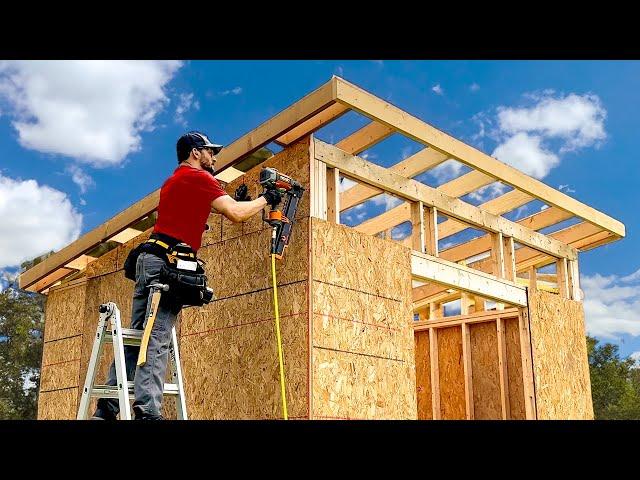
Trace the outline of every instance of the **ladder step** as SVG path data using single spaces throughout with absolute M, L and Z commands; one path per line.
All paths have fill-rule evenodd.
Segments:
M 144 331 L 140 330 L 126 328 L 122 328 L 122 332 L 123 342 L 124 345 L 140 345 Z M 110 331 L 105 332 L 104 341 L 108 343 L 113 343 L 113 337 Z
M 116 386 L 100 385 L 95 385 L 91 392 L 91 397 L 106 398 L 118 398 L 118 389 Z M 177 384 L 173 384 L 165 383 L 163 393 L 165 395 L 179 395 L 179 390 Z M 128 390 L 130 395 L 133 396 L 134 392 L 134 382 L 128 382 Z

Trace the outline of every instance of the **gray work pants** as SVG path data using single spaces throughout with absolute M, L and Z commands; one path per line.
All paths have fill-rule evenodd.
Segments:
M 148 344 L 146 363 L 140 367 L 136 366 L 140 347 L 136 346 L 124 346 L 127 377 L 129 381 L 133 378 L 135 400 L 132 408 L 136 414 L 155 416 L 161 415 L 162 410 L 163 390 L 172 328 L 182 305 L 177 303 L 172 297 L 171 292 L 163 292 Z M 150 284 L 159 282 L 160 270 L 165 261 L 157 256 L 143 251 L 136 260 L 136 282 L 133 299 L 130 328 L 141 330 L 145 328 L 151 304 Z M 119 411 L 119 403 L 117 399 L 100 398 L 95 415 L 103 417 L 116 416 Z M 116 385 L 117 381 L 114 361 L 110 367 L 107 385 Z

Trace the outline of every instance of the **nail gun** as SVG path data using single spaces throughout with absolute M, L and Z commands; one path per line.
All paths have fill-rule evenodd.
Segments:
M 262 219 L 273 228 L 271 251 L 278 259 L 282 259 L 285 249 L 288 245 L 293 226 L 298 205 L 305 190 L 300 183 L 272 168 L 263 168 L 260 173 L 259 182 L 266 191 L 272 189 L 277 189 L 282 193 L 285 198 L 281 204 L 272 208 L 267 217 L 263 209 L 262 215 Z

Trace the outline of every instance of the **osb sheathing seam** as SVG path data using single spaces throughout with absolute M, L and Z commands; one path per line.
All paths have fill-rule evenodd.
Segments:
M 421 331 L 415 332 L 416 379 L 417 401 L 417 418 L 421 420 L 433 418 L 432 401 L 431 372 L 431 361 L 429 348 L 429 331 Z
M 315 345 L 338 350 L 345 350 L 407 361 L 413 353 L 413 348 L 409 349 L 406 342 L 397 340 L 399 335 L 405 335 L 407 328 L 407 315 L 406 306 L 403 302 L 379 297 L 314 281 L 313 286 L 314 320 L 313 327 Z
M 80 365 L 82 337 L 81 334 L 73 337 L 43 343 L 43 356 L 41 372 L 40 392 L 78 386 L 78 378 Z
M 471 352 L 472 376 L 474 411 L 474 419 L 502 419 L 500 376 L 496 325 L 495 321 L 469 324 Z
M 182 322 L 181 352 L 186 396 L 190 419 L 282 419 L 278 355 L 275 331 L 272 290 L 263 290 L 212 302 L 201 310 L 191 309 L 184 312 Z M 291 418 L 307 418 L 308 386 L 308 344 L 307 281 L 303 281 L 279 287 L 278 291 L 288 413 Z
M 506 359 L 508 379 L 508 395 L 510 410 L 510 419 L 524 420 L 526 417 L 524 389 L 522 369 L 522 355 L 520 345 L 520 337 L 518 319 L 503 319 L 505 331 Z
M 409 250 L 401 245 L 365 235 L 343 226 L 312 218 L 313 307 L 312 350 L 313 418 L 388 418 L 409 419 L 417 417 L 415 367 L 413 330 L 411 326 L 411 279 Z
M 593 411 L 585 332 L 583 306 L 581 302 L 566 299 L 548 292 L 528 292 L 533 363 L 537 411 L 538 419 L 593 419 Z
M 461 328 L 457 326 L 455 327 L 441 328 L 437 330 L 438 352 L 439 382 L 440 390 L 441 419 L 464 419 L 466 415 L 465 392 L 463 358 Z
M 77 400 L 80 388 L 76 387 L 72 387 L 46 392 L 40 392 L 38 399 L 38 407 L 37 420 L 72 420 L 76 418 L 77 414 Z
M 51 291 L 47 298 L 45 312 L 44 342 L 45 342 L 78 335 L 82 333 L 85 302 L 85 294 L 86 284 L 81 284 L 74 287 Z

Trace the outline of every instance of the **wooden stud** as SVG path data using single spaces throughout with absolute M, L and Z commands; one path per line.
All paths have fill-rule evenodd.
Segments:
M 412 240 L 412 249 L 424 253 L 425 251 L 425 235 L 424 206 L 422 202 L 418 201 L 419 202 L 411 202 L 412 235 L 411 233 Z
M 533 375 L 531 340 L 527 308 L 519 309 L 520 315 L 518 315 L 522 365 L 525 405 L 525 410 L 526 420 L 537 419 L 535 396 L 535 387 Z
M 463 291 L 461 294 L 461 315 L 467 315 L 471 313 L 471 309 L 474 304 L 475 300 L 473 295 Z
M 537 291 L 537 272 L 536 268 L 532 266 L 532 267 L 529 268 L 529 288 L 531 292 L 533 292 Z
M 569 299 L 569 283 L 567 263 L 567 258 L 561 258 L 556 261 L 556 269 L 557 283 L 560 297 Z
M 476 295 L 474 296 L 475 312 L 481 312 L 485 310 L 485 300 L 481 297 Z
M 440 398 L 439 377 L 438 350 L 437 334 L 435 328 L 430 328 L 429 331 L 430 351 L 431 371 L 432 402 L 433 413 L 432 418 L 435 420 L 441 420 Z
M 501 399 L 502 419 L 508 419 L 511 417 L 509 399 L 509 390 L 507 366 L 507 358 L 506 347 L 505 330 L 503 321 L 499 316 L 496 320 L 497 335 L 498 357 L 500 384 Z
M 465 391 L 465 397 L 466 419 L 470 420 L 474 420 L 474 409 L 473 388 L 472 373 L 471 350 L 469 328 L 467 323 L 462 323 L 461 327 L 463 354 L 463 362 Z
M 513 237 L 503 236 L 503 245 L 504 267 L 504 277 L 509 280 L 515 281 L 516 277 L 516 272 L 515 251 Z
M 503 235 L 499 232 L 490 234 L 491 240 L 491 247 L 492 271 L 493 275 L 499 278 L 505 278 L 505 266 L 503 246 Z
M 310 206 L 311 216 L 325 220 L 327 220 L 327 195 L 326 172 L 327 168 L 326 164 L 320 161 L 312 159 L 310 177 L 311 191 Z
M 339 168 L 346 174 L 360 181 L 371 184 L 388 192 L 413 201 L 422 201 L 426 204 L 436 207 L 448 216 L 452 216 L 477 227 L 494 232 L 501 232 L 512 237 L 520 243 L 537 249 L 548 254 L 558 257 L 576 258 L 577 252 L 566 244 L 510 221 L 505 218 L 484 212 L 479 208 L 455 198 L 450 197 L 424 184 L 403 177 L 384 168 L 367 161 L 359 157 L 348 154 L 333 146 L 314 138 L 315 144 L 315 157 L 333 167 Z
M 581 301 L 582 297 L 580 287 L 579 274 L 578 261 L 577 259 L 573 261 L 568 261 L 568 269 L 570 284 L 570 291 L 572 300 Z
M 327 220 L 333 223 L 340 224 L 339 192 L 339 178 L 340 176 L 339 169 L 333 168 L 328 168 L 326 172 L 327 194 Z
M 433 302 L 429 304 L 429 319 L 432 320 L 438 318 L 443 318 L 444 316 L 444 308 L 442 303 L 434 302 Z

